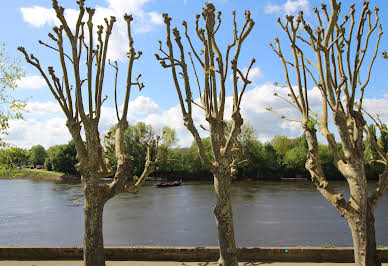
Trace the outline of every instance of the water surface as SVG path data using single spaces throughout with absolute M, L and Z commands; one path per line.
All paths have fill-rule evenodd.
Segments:
M 310 182 L 274 182 L 245 181 L 233 183 L 232 195 L 237 246 L 298 246 L 330 244 L 337 246 L 352 246 L 352 241 L 350 231 L 344 218 L 340 217 L 337 212 L 320 194 Z M 212 183 L 202 182 L 187 182 L 183 186 L 166 188 L 156 188 L 149 183 L 137 194 L 122 193 L 109 201 L 104 209 L 104 240 L 106 246 L 141 245 L 184 246 L 217 246 L 217 232 L 213 212 L 215 197 Z M 82 245 L 83 231 L 83 194 L 81 185 L 67 184 L 20 179 L 18 180 L 0 180 L 0 245 L 69 246 Z M 378 244 L 388 245 L 388 196 L 386 192 L 376 211 L 376 236 Z M 334 186 L 346 194 L 345 182 L 335 182 Z

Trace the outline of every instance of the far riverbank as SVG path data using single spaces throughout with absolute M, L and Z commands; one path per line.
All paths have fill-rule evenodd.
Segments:
M 43 169 L 19 169 L 9 170 L 1 169 L 0 172 L 0 179 L 29 179 L 39 181 L 44 181 L 67 182 L 80 182 L 80 177 L 75 176 L 66 174 L 64 173 L 52 171 L 48 171 Z

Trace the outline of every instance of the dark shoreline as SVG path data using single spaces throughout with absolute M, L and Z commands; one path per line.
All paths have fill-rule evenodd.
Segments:
M 237 250 L 237 256 L 239 261 L 265 261 L 288 262 L 354 262 L 353 248 L 349 247 L 327 248 L 313 248 L 279 247 L 244 247 Z M 219 251 L 218 247 L 146 247 L 142 246 L 128 247 L 105 247 L 105 256 L 107 260 L 129 260 L 152 261 L 217 261 L 219 256 Z M 26 247 L 22 246 L 16 247 L 8 247 L 0 246 L 0 260 L 80 260 L 83 256 L 83 247 Z M 382 263 L 388 262 L 388 248 L 378 248 L 377 253 Z

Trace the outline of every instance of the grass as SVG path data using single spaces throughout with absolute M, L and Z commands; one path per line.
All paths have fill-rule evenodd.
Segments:
M 337 246 L 333 245 L 321 245 L 318 247 L 323 248 L 334 248 Z
M 337 246 L 333 245 L 321 245 L 317 247 L 321 248 L 334 248 Z M 297 248 L 315 248 L 312 246 L 306 246 L 298 245 Z M 380 245 L 376 245 L 376 248 L 388 248 L 388 246 Z
M 321 245 L 317 247 L 321 248 L 334 248 L 337 246 L 333 245 Z M 313 246 L 303 246 L 299 245 L 296 247 L 301 248 L 316 248 Z
M 63 177 L 63 173 L 53 171 L 49 171 L 42 169 L 39 170 L 35 169 L 0 169 L 0 178 L 10 179 L 27 178 L 35 179 L 40 180 L 44 179 L 45 180 L 58 180 L 62 175 Z

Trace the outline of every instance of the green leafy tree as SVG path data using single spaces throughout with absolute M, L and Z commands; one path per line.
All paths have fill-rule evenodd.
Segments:
M 275 149 L 271 143 L 265 143 L 262 148 L 261 154 L 264 159 L 264 166 L 267 172 L 277 173 L 281 166 L 281 159 L 280 161 L 277 153 Z
M 265 162 L 266 158 L 262 155 L 263 147 L 262 143 L 256 140 L 247 140 L 243 145 L 243 152 L 242 159 L 248 161 L 245 165 L 240 167 L 239 171 L 243 177 L 251 178 L 255 179 L 257 178 L 262 179 L 267 171 L 265 167 Z
M 25 75 L 17 60 L 11 59 L 8 55 L 5 48 L 5 44 L 3 42 L 0 52 L 0 134 L 2 135 L 7 134 L 7 130 L 9 126 L 9 119 L 22 119 L 22 112 L 25 107 L 25 101 L 20 100 L 16 99 L 12 96 L 12 92 L 17 86 L 17 81 L 21 79 Z M 4 146 L 4 143 L 0 135 L 0 144 Z
M 378 144 L 383 151 L 383 152 L 387 153 L 388 151 L 388 130 L 386 125 L 384 124 L 383 123 L 381 132 L 380 137 L 378 140 Z
M 334 159 L 334 156 L 332 150 L 326 145 L 320 144 L 318 145 L 319 155 L 321 160 L 322 166 L 323 171 L 327 177 L 327 179 L 344 179 L 343 175 L 340 173 L 333 163 Z
M 27 150 L 16 147 L 11 146 L 7 146 L 7 147 L 0 150 L 0 164 L 2 168 L 8 169 L 12 169 L 16 166 L 20 166 L 26 164 L 26 163 L 28 159 Z
M 123 150 L 124 154 L 128 155 L 131 160 L 130 176 L 140 176 L 143 171 L 146 159 L 147 149 L 147 140 L 154 138 L 156 134 L 154 130 L 151 125 L 148 125 L 143 122 L 138 122 L 135 126 L 129 125 L 128 126 L 123 135 Z M 105 140 L 105 152 L 108 159 L 109 163 L 112 167 L 116 167 L 117 161 L 115 154 L 115 137 L 114 133 L 117 127 L 118 126 L 113 126 L 109 131 Z M 153 155 L 157 152 L 154 148 L 151 152 Z
M 59 145 L 55 145 L 48 148 L 46 152 L 47 152 L 47 157 L 44 164 L 45 168 L 50 171 L 54 170 L 53 167 L 53 159 L 59 151 L 60 149 L 64 149 L 66 145 L 67 144 L 61 144 Z
M 287 136 L 283 136 L 277 135 L 271 141 L 271 143 L 273 147 L 276 151 L 280 158 L 283 158 L 288 150 L 295 146 L 294 145 L 291 140 Z
M 47 153 L 44 147 L 40 145 L 34 145 L 36 146 L 32 146 L 30 150 L 30 155 L 29 159 L 30 161 L 34 166 L 39 165 L 43 165 L 47 156 Z
M 303 145 L 299 145 L 287 151 L 284 157 L 284 164 L 285 164 L 289 174 L 295 175 L 298 174 L 303 173 L 307 170 L 305 170 L 305 166 L 307 151 L 306 147 L 303 146 Z
M 44 165 L 45 169 L 49 170 L 47 171 L 52 171 L 53 169 L 52 161 L 50 157 L 47 157 L 45 160 Z
M 162 130 L 162 136 L 163 144 L 161 144 L 161 147 L 165 147 L 169 148 L 175 144 L 176 142 L 176 132 L 175 130 L 170 128 L 166 126 L 164 126 Z
M 373 144 L 372 145 L 372 141 L 377 142 L 376 129 L 377 128 L 373 125 L 371 125 L 369 126 L 369 130 L 370 138 L 372 139 L 367 139 L 365 142 L 365 149 L 364 153 L 365 161 L 368 162 L 375 160 L 379 157 L 377 150 Z
M 54 155 L 50 159 L 52 165 L 52 169 L 56 171 L 65 173 L 70 174 L 77 174 L 77 172 L 75 168 L 75 164 L 77 163 L 76 154 L 76 149 L 73 141 L 70 141 L 67 145 L 63 145 L 59 146 L 59 147 Z
M 287 152 L 288 151 L 293 148 L 299 145 L 300 143 L 300 138 L 296 138 L 292 139 L 287 137 L 288 136 L 284 136 L 276 135 L 271 141 L 271 143 L 277 154 L 278 154 L 279 158 L 283 159 Z

